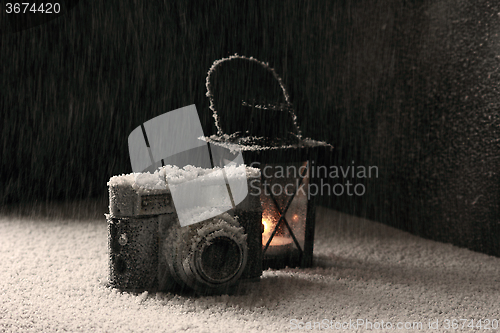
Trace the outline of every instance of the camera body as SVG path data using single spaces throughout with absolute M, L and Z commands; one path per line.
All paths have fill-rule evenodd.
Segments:
M 239 281 L 245 280 L 258 281 L 262 273 L 262 211 L 259 195 L 252 192 L 258 187 L 250 186 L 250 182 L 260 182 L 260 173 L 258 169 L 246 167 L 249 194 L 245 199 L 230 211 L 201 222 L 182 227 L 180 225 L 169 188 L 161 169 L 153 174 L 131 174 L 112 177 L 108 183 L 110 201 L 109 212 L 106 216 L 108 223 L 109 267 L 109 281 L 111 285 L 120 289 L 133 291 L 150 290 L 162 291 L 182 289 L 190 289 L 202 294 L 225 293 Z M 138 182 L 138 176 L 145 176 Z M 203 211 L 207 207 L 197 209 Z

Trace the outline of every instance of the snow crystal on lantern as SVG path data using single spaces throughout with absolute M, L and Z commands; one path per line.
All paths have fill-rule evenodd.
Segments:
M 302 138 L 298 143 L 281 145 L 270 145 L 262 144 L 266 139 L 262 137 L 234 137 L 231 135 L 224 134 L 220 135 L 214 135 L 203 138 L 208 142 L 227 149 L 233 153 L 243 151 L 275 150 L 282 149 L 297 148 L 320 147 L 320 146 L 332 148 L 334 147 L 326 142 L 314 140 L 309 138 Z

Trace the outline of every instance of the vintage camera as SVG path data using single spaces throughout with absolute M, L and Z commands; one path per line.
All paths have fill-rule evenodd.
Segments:
M 109 236 L 109 260 L 110 270 L 109 281 L 111 285 L 120 289 L 133 291 L 150 290 L 163 291 L 184 289 L 193 290 L 202 294 L 226 293 L 240 281 L 246 280 L 258 281 L 262 273 L 262 211 L 259 196 L 252 192 L 257 186 L 248 186 L 249 193 L 245 199 L 235 207 L 227 212 L 192 225 L 180 226 L 169 188 L 161 169 L 153 174 L 143 174 L 149 179 L 141 184 L 137 180 L 137 174 L 132 174 L 112 177 L 108 183 L 110 204 L 107 216 Z M 260 181 L 260 175 L 258 170 L 246 167 L 248 184 Z

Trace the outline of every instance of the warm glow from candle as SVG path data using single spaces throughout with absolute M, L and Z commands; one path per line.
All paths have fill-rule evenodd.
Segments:
M 271 230 L 271 222 L 265 218 L 262 218 L 262 222 L 264 226 L 264 234 L 266 234 L 270 235 L 272 231 Z
M 273 223 L 267 218 L 263 217 L 262 219 L 262 223 L 264 226 L 264 231 L 262 235 L 262 245 L 266 245 L 273 231 L 274 227 Z M 287 246 L 291 244 L 293 240 L 291 238 L 280 236 L 277 233 L 273 238 L 272 243 L 271 241 L 270 247 L 274 247 Z
M 272 231 L 271 226 L 272 228 L 272 223 L 266 218 L 263 217 L 262 219 L 262 223 L 264 226 L 264 231 L 262 237 L 262 241 L 264 246 L 265 245 L 269 239 L 271 235 Z

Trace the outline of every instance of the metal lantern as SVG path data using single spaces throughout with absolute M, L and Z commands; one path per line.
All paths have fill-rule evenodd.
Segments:
M 262 209 L 262 238 L 263 268 L 308 267 L 312 266 L 315 216 L 314 196 L 310 193 L 311 186 L 317 186 L 317 180 L 310 171 L 319 154 L 329 153 L 333 148 L 329 144 L 302 137 L 297 122 L 289 96 L 280 78 L 272 68 L 256 59 L 237 55 L 215 61 L 207 75 L 207 95 L 210 100 L 210 108 L 213 112 L 218 133 L 205 139 L 212 144 L 242 151 L 245 163 L 250 166 L 260 168 L 261 172 L 260 184 L 250 184 L 251 187 L 258 187 Z

